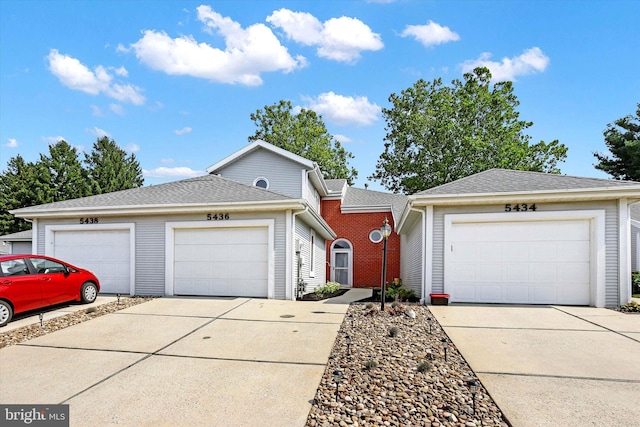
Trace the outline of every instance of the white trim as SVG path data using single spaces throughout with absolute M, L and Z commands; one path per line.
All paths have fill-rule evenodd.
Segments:
M 292 230 L 293 216 L 291 210 L 285 210 L 285 270 L 286 271 L 285 278 L 285 299 L 290 300 L 295 299 L 294 284 L 295 283 L 294 276 L 292 257 L 292 251 L 294 235 Z
M 176 229 L 203 228 L 211 229 L 214 228 L 235 228 L 244 227 L 257 228 L 266 227 L 268 236 L 268 259 L 267 298 L 273 299 L 275 292 L 275 264 L 274 239 L 275 219 L 258 219 L 254 220 L 229 220 L 221 222 L 203 221 L 187 221 L 165 222 L 165 295 L 170 296 L 174 295 L 174 271 L 173 267 L 174 261 L 174 235 Z
M 38 254 L 38 221 L 39 220 L 36 219 L 32 220 L 32 254 Z
M 135 223 L 113 223 L 111 224 L 89 224 L 81 225 L 77 224 L 61 225 L 45 225 L 45 240 L 44 255 L 50 256 L 54 256 L 55 236 L 55 231 L 108 231 L 125 230 L 129 232 L 129 274 L 130 278 L 129 289 L 129 293 L 131 296 L 135 295 L 135 267 L 136 261 L 135 230 Z
M 590 249 L 591 253 L 590 262 L 590 305 L 598 307 L 605 307 L 606 274 L 605 215 L 605 210 L 581 210 L 577 211 L 530 212 L 523 215 L 508 213 L 458 214 L 448 214 L 444 216 L 444 293 L 450 294 L 450 302 L 455 302 L 455 296 L 449 288 L 449 261 L 447 256 L 449 252 L 445 249 L 451 246 L 451 232 L 453 223 L 478 222 L 520 222 L 562 220 L 576 220 L 583 219 L 590 220 L 591 240 Z
M 336 250 L 340 253 L 348 253 L 348 282 L 345 286 L 353 287 L 353 268 L 354 270 L 353 261 L 353 244 L 347 239 L 343 238 L 339 238 L 332 242 L 330 249 L 330 258 L 331 262 L 330 275 L 330 280 L 335 282 L 335 252 L 334 248 L 336 243 L 343 242 L 347 242 L 350 246 L 349 250 L 339 248 Z
M 252 185 L 255 187 L 265 189 L 269 189 L 270 185 L 270 183 L 268 179 L 265 177 L 263 176 L 259 176 L 255 178 Z M 257 186 L 257 182 L 262 180 L 266 182 L 266 187 L 263 187 Z
M 630 216 L 628 200 L 623 198 L 618 201 L 619 229 L 619 247 L 618 251 L 619 263 L 619 304 L 625 304 L 631 301 L 631 252 L 630 229 Z
M 423 299 L 430 301 L 430 294 L 432 293 L 433 283 L 433 249 L 434 219 L 433 206 L 430 205 L 425 207 L 425 211 L 422 216 L 423 244 L 423 275 Z

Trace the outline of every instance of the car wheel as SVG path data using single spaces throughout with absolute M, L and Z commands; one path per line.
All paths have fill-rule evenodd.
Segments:
M 5 301 L 0 300 L 0 327 L 5 326 L 12 318 L 13 314 L 13 310 L 10 304 Z
M 98 292 L 97 287 L 93 282 L 87 282 L 82 285 L 81 291 L 81 298 L 83 303 L 91 303 L 95 301 L 97 297 Z

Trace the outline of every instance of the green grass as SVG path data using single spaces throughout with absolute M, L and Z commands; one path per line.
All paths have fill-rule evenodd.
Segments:
M 635 298 L 640 298 L 640 294 L 633 294 L 632 297 Z

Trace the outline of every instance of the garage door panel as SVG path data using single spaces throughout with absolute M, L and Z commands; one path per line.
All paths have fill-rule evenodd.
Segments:
M 453 300 L 462 302 L 543 303 L 585 304 L 589 303 L 591 273 L 590 268 L 591 249 L 590 244 L 590 220 L 549 220 L 529 221 L 452 223 L 446 232 L 450 234 L 451 248 L 445 248 L 445 289 L 453 294 Z
M 268 227 L 215 227 L 214 228 L 174 229 L 174 294 L 179 295 L 244 296 L 266 297 L 269 273 L 268 258 Z
M 101 293 L 120 293 L 129 294 L 131 285 L 131 263 L 130 232 L 127 228 L 126 230 L 55 230 L 53 236 L 53 256 L 93 272 L 97 276 L 101 286 Z

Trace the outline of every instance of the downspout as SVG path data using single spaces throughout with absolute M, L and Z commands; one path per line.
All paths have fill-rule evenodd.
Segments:
M 292 213 L 292 239 L 291 246 L 295 251 L 296 229 L 296 217 L 301 214 L 307 213 L 309 210 L 309 206 L 307 205 L 304 210 L 298 211 Z M 296 297 L 298 282 L 297 280 L 294 280 L 293 272 L 289 271 L 288 275 L 292 278 L 291 281 L 292 285 L 288 291 L 290 292 L 289 299 L 296 301 Z M 297 272 L 296 277 L 300 277 L 300 272 L 301 266 L 298 258 L 295 265 L 298 271 Z M 292 253 L 288 253 L 286 258 L 290 259 Z

